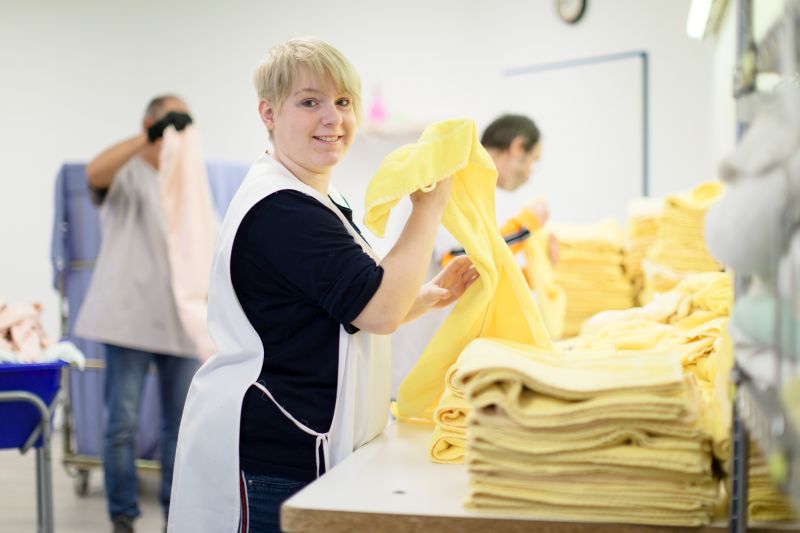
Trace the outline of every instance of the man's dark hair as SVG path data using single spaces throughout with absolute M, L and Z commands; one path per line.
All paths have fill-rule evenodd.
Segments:
M 481 140 L 481 144 L 486 148 L 492 148 L 502 150 L 507 150 L 510 146 L 511 142 L 518 136 L 524 137 L 524 148 L 527 153 L 539 142 L 540 136 L 540 131 L 532 120 L 526 116 L 520 115 L 506 114 L 493 121 L 484 131 Z
M 157 119 L 161 117 L 165 104 L 170 100 L 177 100 L 183 103 L 183 101 L 179 96 L 172 94 L 164 94 L 154 97 L 148 104 L 145 111 L 145 117 L 149 117 L 153 119 Z

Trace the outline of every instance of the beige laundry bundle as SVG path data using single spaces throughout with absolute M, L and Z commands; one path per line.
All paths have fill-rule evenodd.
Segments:
M 499 340 L 477 339 L 465 348 L 451 381 L 464 391 L 472 411 L 467 420 L 466 461 L 469 469 L 470 489 L 466 504 L 468 508 L 569 520 L 693 526 L 709 523 L 718 497 L 718 484 L 712 475 L 711 440 L 699 424 L 697 396 L 682 374 L 679 354 L 661 350 L 631 352 L 599 349 L 576 350 L 558 353 Z
M 555 283 L 562 288 L 566 296 L 566 309 L 563 330 L 563 337 L 569 337 L 578 333 L 583 322 L 591 316 L 603 310 L 630 308 L 633 304 L 630 280 L 626 277 L 623 266 L 623 240 L 621 227 L 614 220 L 610 219 L 600 223 L 591 225 L 554 225 L 552 231 L 559 243 L 559 261 L 555 269 Z
M 709 253 L 704 240 L 703 229 L 705 214 L 721 194 L 723 189 L 721 182 L 707 182 L 699 185 L 687 193 L 673 195 L 666 197 L 660 219 L 656 241 L 649 249 L 642 263 L 644 274 L 644 287 L 640 297 L 640 303 L 649 302 L 656 293 L 664 292 L 672 288 L 689 273 L 719 271 L 723 268 Z
M 626 275 L 631 284 L 635 302 L 639 303 L 638 296 L 644 286 L 644 275 L 641 264 L 649 248 L 656 242 L 663 205 L 663 199 L 645 198 L 635 198 L 629 203 L 624 246 L 624 267 Z
M 22 304 L 10 304 L 0 300 L 0 360 L 6 360 L 18 362 L 32 362 L 38 360 L 42 354 L 52 343 L 43 328 L 40 319 L 42 305 L 37 302 Z

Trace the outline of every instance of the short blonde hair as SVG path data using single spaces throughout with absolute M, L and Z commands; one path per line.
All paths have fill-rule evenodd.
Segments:
M 341 92 L 350 99 L 357 121 L 361 119 L 361 82 L 353 66 L 336 48 L 321 40 L 311 37 L 300 37 L 288 40 L 273 47 L 255 72 L 254 79 L 255 86 L 259 99 L 269 101 L 275 109 L 279 110 L 289 95 L 300 65 L 306 66 L 318 79 L 330 78 Z

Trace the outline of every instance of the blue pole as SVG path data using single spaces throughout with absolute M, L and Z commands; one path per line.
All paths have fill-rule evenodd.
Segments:
M 642 172 L 642 195 L 646 197 L 650 195 L 649 172 L 649 124 L 650 120 L 649 113 L 649 58 L 646 51 L 641 51 L 642 65 L 642 144 L 642 163 L 643 167 Z

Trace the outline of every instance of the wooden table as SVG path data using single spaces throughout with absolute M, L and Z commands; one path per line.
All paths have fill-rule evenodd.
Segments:
M 466 465 L 444 465 L 432 463 L 426 454 L 431 427 L 404 423 L 390 425 L 381 436 L 358 450 L 339 465 L 285 502 L 281 510 L 281 528 L 290 533 L 311 532 L 389 532 L 412 531 L 503 533 L 534 531 L 538 533 L 561 533 L 584 532 L 601 533 L 666 532 L 690 531 L 705 533 L 727 531 L 727 523 L 695 528 L 556 521 L 507 515 L 478 513 L 464 509 L 463 502 L 468 492 Z M 749 527 L 749 531 L 759 532 L 797 530 L 786 526 L 770 526 L 766 528 Z

